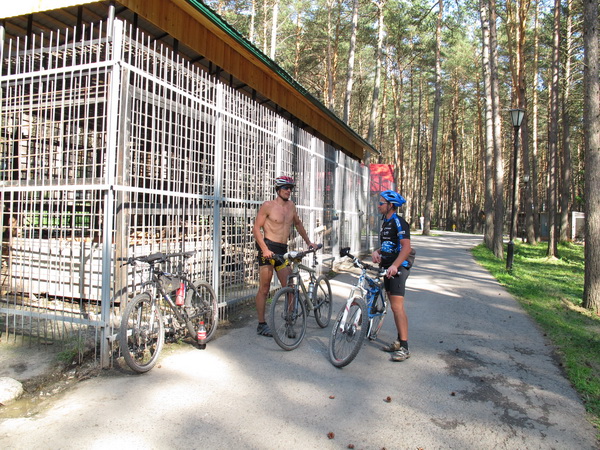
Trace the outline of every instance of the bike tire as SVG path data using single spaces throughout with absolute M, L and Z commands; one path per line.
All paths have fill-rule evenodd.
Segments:
M 218 325 L 218 302 L 214 290 L 210 284 L 201 280 L 197 280 L 193 282 L 193 287 L 188 290 L 189 301 L 185 303 L 193 309 L 188 310 L 188 323 L 186 324 L 192 338 L 195 340 L 197 339 L 197 331 L 199 327 L 200 321 L 203 321 L 206 329 L 206 337 L 205 342 L 209 342 L 215 335 Z
M 128 303 L 122 316 L 119 335 L 119 342 L 122 354 L 128 366 L 137 373 L 144 373 L 152 369 L 155 365 L 161 352 L 164 342 L 164 325 L 159 303 L 153 299 L 149 292 L 145 292 L 138 295 Z
M 269 320 L 269 324 L 275 340 L 282 349 L 289 351 L 297 348 L 304 338 L 306 331 L 306 309 L 302 299 L 292 298 L 292 311 L 290 312 L 290 303 L 288 295 L 296 295 L 297 291 L 290 287 L 285 287 L 278 290 L 272 301 Z M 289 333 L 291 329 L 293 334 Z
M 343 307 L 338 314 L 330 335 L 329 352 L 330 361 L 336 367 L 341 368 L 351 363 L 357 355 L 365 338 L 367 330 L 368 320 L 367 309 L 364 300 L 360 297 L 354 297 L 351 302 L 349 310 L 343 328 L 341 324 L 347 303 Z
M 327 327 L 331 319 L 332 309 L 332 292 L 329 280 L 326 276 L 322 275 L 316 280 L 312 297 L 312 302 L 314 306 L 314 313 L 317 324 L 322 328 Z

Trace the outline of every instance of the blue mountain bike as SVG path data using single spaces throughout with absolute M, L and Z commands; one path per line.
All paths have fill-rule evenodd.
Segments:
M 341 368 L 351 363 L 357 355 L 367 335 L 370 341 L 376 338 L 387 312 L 387 303 L 386 292 L 382 285 L 382 279 L 386 274 L 386 269 L 381 269 L 361 261 L 349 253 L 350 248 L 343 248 L 340 252 L 341 257 L 348 257 L 352 259 L 353 265 L 362 270 L 355 285 L 351 289 L 349 296 L 343 308 L 339 311 L 330 336 L 329 349 L 330 360 L 334 366 Z M 371 277 L 366 274 L 368 270 L 376 272 L 376 277 Z

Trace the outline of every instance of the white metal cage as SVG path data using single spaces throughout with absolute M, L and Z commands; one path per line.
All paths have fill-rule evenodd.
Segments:
M 289 174 L 299 181 L 293 198 L 312 241 L 324 243 L 325 260 L 332 259 L 340 246 L 349 245 L 358 251 L 368 250 L 370 230 L 365 218 L 369 200 L 368 168 L 214 78 L 203 69 L 119 20 L 110 23 L 54 32 L 44 35 L 0 41 L 2 67 L 0 77 L 0 178 L 3 219 L 0 312 L 0 333 L 46 340 L 86 339 L 106 364 L 120 307 L 137 291 L 136 273 L 122 263 L 130 256 L 150 253 L 195 250 L 193 274 L 212 283 L 224 315 L 230 305 L 255 296 L 258 276 L 252 230 L 253 220 L 261 203 L 274 196 L 273 179 L 280 174 Z M 294 234 L 289 248 L 301 247 L 301 240 Z

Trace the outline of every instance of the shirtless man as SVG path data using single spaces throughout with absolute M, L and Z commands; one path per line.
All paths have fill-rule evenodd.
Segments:
M 292 224 L 309 247 L 317 247 L 310 240 L 298 215 L 295 205 L 290 199 L 295 183 L 291 177 L 282 176 L 275 179 L 275 186 L 277 197 L 273 200 L 264 202 L 258 212 L 253 229 L 253 234 L 256 241 L 256 247 L 258 251 L 259 275 L 259 288 L 255 300 L 258 318 L 257 334 L 264 336 L 272 337 L 272 333 L 265 320 L 265 310 L 266 300 L 269 292 L 274 268 L 282 286 L 287 286 L 287 277 L 291 273 L 291 269 L 287 264 L 279 265 L 272 259 L 274 253 L 282 255 L 287 252 L 287 243 L 290 235 Z

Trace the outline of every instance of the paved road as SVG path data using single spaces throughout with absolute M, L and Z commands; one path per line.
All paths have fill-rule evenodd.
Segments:
M 551 346 L 515 301 L 471 258 L 468 249 L 481 241 L 481 237 L 447 233 L 437 237 L 413 236 L 418 258 L 408 282 L 407 305 L 410 322 L 411 359 L 393 364 L 378 347 L 395 337 L 391 318 L 384 323 L 379 342 L 367 343 L 351 365 L 336 370 L 326 358 L 330 327 L 322 331 L 310 318 L 306 341 L 295 351 L 285 353 L 273 340 L 255 335 L 255 323 L 228 332 L 202 351 L 183 346 L 163 356 L 159 367 L 140 377 L 118 370 L 105 371 L 100 377 L 84 381 L 58 398 L 51 408 L 34 417 L 0 421 L 0 449 L 182 448 L 301 449 L 355 449 L 492 449 L 598 449 L 594 428 L 586 421 L 584 407 L 559 368 Z M 339 310 L 353 277 L 343 273 L 334 279 L 335 311 Z

